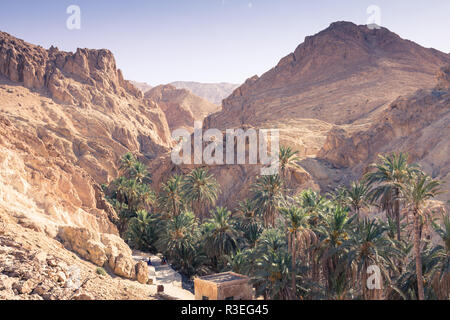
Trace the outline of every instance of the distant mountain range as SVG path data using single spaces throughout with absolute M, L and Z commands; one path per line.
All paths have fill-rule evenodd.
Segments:
M 173 130 L 183 127 L 193 132 L 194 121 L 203 121 L 204 118 L 209 115 L 220 110 L 219 106 L 210 102 L 207 100 L 194 94 L 190 90 L 184 89 L 178 89 L 172 85 L 161 85 L 151 89 L 145 93 L 145 98 L 149 99 L 157 103 L 159 107 L 163 110 L 166 116 L 170 129 Z
M 169 83 L 178 89 L 185 89 L 190 91 L 196 95 L 205 99 L 219 106 L 222 104 L 222 100 L 228 97 L 239 86 L 238 84 L 224 83 L 207 83 L 189 82 L 180 81 Z
M 185 81 L 177 81 L 167 84 L 172 86 L 177 89 L 184 89 L 189 91 L 197 96 L 202 98 L 218 106 L 221 106 L 222 100 L 228 97 L 240 85 L 236 84 L 221 82 L 223 83 L 204 83 Z M 150 90 L 154 87 L 144 82 L 130 81 L 134 86 L 141 90 L 144 94 Z

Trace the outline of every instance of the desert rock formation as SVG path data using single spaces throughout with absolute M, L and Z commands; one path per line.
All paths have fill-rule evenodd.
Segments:
M 436 73 L 439 73 L 439 88 L 446 88 L 448 81 L 448 69 L 438 70 L 450 62 L 450 56 L 437 50 L 424 48 L 413 42 L 403 39 L 385 28 L 373 29 L 348 22 L 336 22 L 314 36 L 310 36 L 292 53 L 280 60 L 278 65 L 261 76 L 253 76 L 224 100 L 222 110 L 207 117 L 204 122 L 204 129 L 215 128 L 222 130 L 240 128 L 276 128 L 280 130 L 280 143 L 292 147 L 300 152 L 300 167 L 290 168 L 288 175 L 298 180 L 289 182 L 294 190 L 310 186 L 326 191 L 355 177 L 376 153 L 394 151 L 412 151 L 414 143 L 407 148 L 399 142 L 383 146 L 390 138 L 399 137 L 405 138 L 415 130 L 416 137 L 409 137 L 411 143 L 427 131 L 434 136 L 433 145 L 439 145 L 439 149 L 427 151 L 430 141 L 423 140 L 415 152 L 423 154 L 414 158 L 421 163 L 426 152 L 429 164 L 424 167 L 435 172 L 443 168 L 449 144 L 445 136 L 445 123 L 439 121 L 439 127 L 432 129 L 425 124 L 432 118 L 440 119 L 434 108 L 440 109 L 439 114 L 448 111 L 448 103 L 443 92 L 438 94 L 433 89 L 436 85 Z M 259 170 L 257 166 L 244 165 L 209 167 L 221 184 L 223 192 L 220 196 L 220 204 L 235 205 L 235 201 L 248 196 L 249 185 Z M 381 137 L 373 137 L 380 129 L 392 125 L 391 133 Z M 414 98 L 400 98 L 412 95 L 422 95 L 418 89 L 427 92 L 421 101 L 415 102 Z M 186 168 L 177 168 L 169 164 L 165 168 L 166 172 L 186 171 Z M 408 114 L 411 103 L 418 113 Z M 352 136 L 352 132 L 367 132 L 365 136 L 358 135 Z M 448 179 L 444 171 L 436 176 Z M 425 106 L 434 114 L 430 115 Z
M 377 154 L 400 150 L 409 154 L 411 161 L 416 162 L 427 172 L 431 174 L 434 178 L 442 180 L 445 184 L 444 189 L 449 191 L 450 185 L 450 142 L 448 138 L 450 134 L 450 65 L 442 68 L 437 74 L 435 88 L 425 90 L 419 90 L 409 95 L 400 97 L 392 102 L 387 109 L 380 113 L 370 126 L 362 128 L 341 127 L 337 126 L 330 131 L 322 149 L 317 156 L 333 166 L 342 170 L 351 171 L 351 175 L 346 175 L 347 179 L 359 176 L 370 163 L 375 161 Z M 444 194 L 439 197 L 443 200 L 448 199 L 448 195 Z
M 126 152 L 133 152 L 143 160 L 153 159 L 167 152 L 171 146 L 170 133 L 164 113 L 154 102 L 143 98 L 142 92 L 124 79 L 110 51 L 79 49 L 74 53 L 63 52 L 53 47 L 47 50 L 15 38 L 5 33 L 0 33 L 0 209 L 24 227 L 61 240 L 65 247 L 99 266 L 104 265 L 122 276 L 129 278 L 134 277 L 134 263 L 130 269 L 127 264 L 132 264 L 131 251 L 119 236 L 114 222 L 118 217 L 104 198 L 100 185 L 116 177 L 118 159 Z

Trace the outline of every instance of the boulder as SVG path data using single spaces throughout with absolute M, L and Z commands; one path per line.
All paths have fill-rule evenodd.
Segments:
M 147 284 L 149 279 L 149 270 L 148 266 L 145 262 L 141 261 L 137 263 L 135 267 L 136 273 L 136 277 L 137 281 L 143 284 Z
M 114 260 L 114 266 L 113 270 L 115 274 L 125 278 L 132 279 L 135 277 L 135 264 L 132 258 L 124 255 L 123 254 L 119 254 Z

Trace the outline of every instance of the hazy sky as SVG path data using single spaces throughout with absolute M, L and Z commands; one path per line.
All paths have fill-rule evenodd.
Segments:
M 381 10 L 381 24 L 403 37 L 414 41 L 426 47 L 431 47 L 450 53 L 450 0 L 339 0 L 181 0 L 129 0 L 125 1 L 103 0 L 0 0 L 0 30 L 46 48 L 53 44 L 62 50 L 75 51 L 77 47 L 98 48 L 109 48 L 115 55 L 118 67 L 122 69 L 127 79 L 147 82 L 153 85 L 175 81 L 224 82 L 240 83 L 256 74 L 260 75 L 271 68 L 284 56 L 291 52 L 303 41 L 305 36 L 314 34 L 328 27 L 331 22 L 344 20 L 366 25 L 368 15 L 366 11 L 370 5 L 377 5 Z M 81 30 L 70 30 L 66 27 L 67 7 L 74 4 L 81 8 Z

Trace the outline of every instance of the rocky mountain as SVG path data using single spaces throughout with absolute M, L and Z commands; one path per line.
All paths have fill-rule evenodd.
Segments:
M 373 29 L 348 22 L 336 22 L 314 36 L 310 36 L 290 54 L 282 59 L 275 67 L 259 77 L 255 76 L 249 79 L 224 100 L 222 111 L 208 116 L 204 122 L 204 129 L 217 128 L 221 130 L 237 128 L 275 128 L 280 130 L 280 143 L 300 151 L 301 160 L 298 167 L 292 167 L 287 174 L 290 186 L 295 191 L 309 186 L 326 191 L 361 174 L 362 168 L 374 160 L 376 153 L 394 151 L 411 151 L 411 157 L 424 165 L 426 170 L 433 169 L 436 176 L 448 180 L 448 172 L 445 153 L 449 146 L 445 128 L 446 122 L 439 116 L 448 111 L 449 105 L 444 91 L 436 91 L 436 74 L 440 71 L 440 79 L 445 78 L 440 68 L 450 63 L 450 56 L 437 50 L 425 48 L 413 42 L 403 39 L 385 28 Z M 258 166 L 253 165 L 207 166 L 216 176 L 223 188 L 218 203 L 232 207 L 240 200 L 249 195 L 249 189 L 259 171 Z M 186 171 L 189 166 L 178 168 L 167 162 L 161 172 Z M 434 128 L 429 121 L 436 121 Z M 410 110 L 418 110 L 409 114 Z
M 56 238 L 62 247 L 77 253 L 82 258 L 125 278 L 136 278 L 135 264 L 131 256 L 131 250 L 119 236 L 114 221 L 118 218 L 111 206 L 105 201 L 100 185 L 116 177 L 118 160 L 125 152 L 133 152 L 145 162 L 169 151 L 171 144 L 169 128 L 164 114 L 157 104 L 143 97 L 141 91 L 124 79 L 111 52 L 107 50 L 78 49 L 75 53 L 64 52 L 52 47 L 48 50 L 25 42 L 0 31 L 0 224 L 6 225 L 5 237 L 0 239 L 0 250 L 14 251 L 14 245 L 9 246 L 8 234 L 23 233 L 47 239 L 52 243 Z M 26 250 L 37 250 L 40 245 L 28 242 Z M 10 289 L 9 294 L 29 294 L 28 289 L 23 291 Z M 5 267 L 4 261 L 0 260 L 0 270 Z M 23 280 L 5 279 L 18 282 L 21 287 Z
M 282 59 L 277 66 L 267 72 L 260 77 L 255 76 L 249 79 L 224 101 L 222 111 L 209 117 L 204 126 L 214 128 L 231 128 L 248 125 L 258 127 L 277 127 L 282 129 L 284 142 L 298 149 L 303 156 L 314 156 L 321 148 L 332 125 L 365 125 L 373 121 L 374 117 L 399 96 L 411 93 L 419 89 L 431 88 L 435 83 L 434 77 L 439 67 L 449 62 L 449 55 L 433 49 L 427 49 L 407 40 L 384 28 L 378 29 L 371 29 L 348 22 L 335 22 L 326 29 L 313 36 L 306 37 L 304 42 L 297 47 L 295 51 Z
M 227 83 L 203 83 L 193 82 L 180 81 L 169 83 L 178 89 L 185 89 L 190 91 L 196 95 L 203 98 L 216 105 L 222 105 L 222 100 L 229 96 L 239 85 L 235 84 Z
M 142 93 L 146 93 L 148 91 L 153 88 L 153 87 L 145 82 L 130 81 L 133 85 L 134 86 L 142 91 Z
M 376 159 L 377 154 L 400 150 L 408 153 L 412 161 L 419 163 L 423 169 L 433 177 L 444 182 L 443 190 L 449 190 L 450 186 L 450 142 L 448 138 L 450 134 L 450 65 L 444 67 L 437 73 L 436 86 L 431 89 L 423 89 L 406 96 L 399 97 L 377 116 L 370 126 L 351 128 L 344 126 L 336 126 L 329 132 L 325 143 L 316 158 L 337 169 L 339 174 L 348 180 L 361 175 L 367 166 Z M 322 166 L 311 166 L 311 170 L 319 170 L 326 173 Z M 439 199 L 448 200 L 448 194 L 442 194 Z M 308 161 L 304 164 L 308 168 Z
M 209 115 L 220 110 L 220 107 L 196 95 L 185 89 L 178 89 L 171 85 L 161 85 L 150 90 L 145 93 L 144 97 L 156 102 L 165 113 L 169 126 L 172 131 L 183 127 L 193 132 L 194 121 L 203 121 L 204 118 Z

